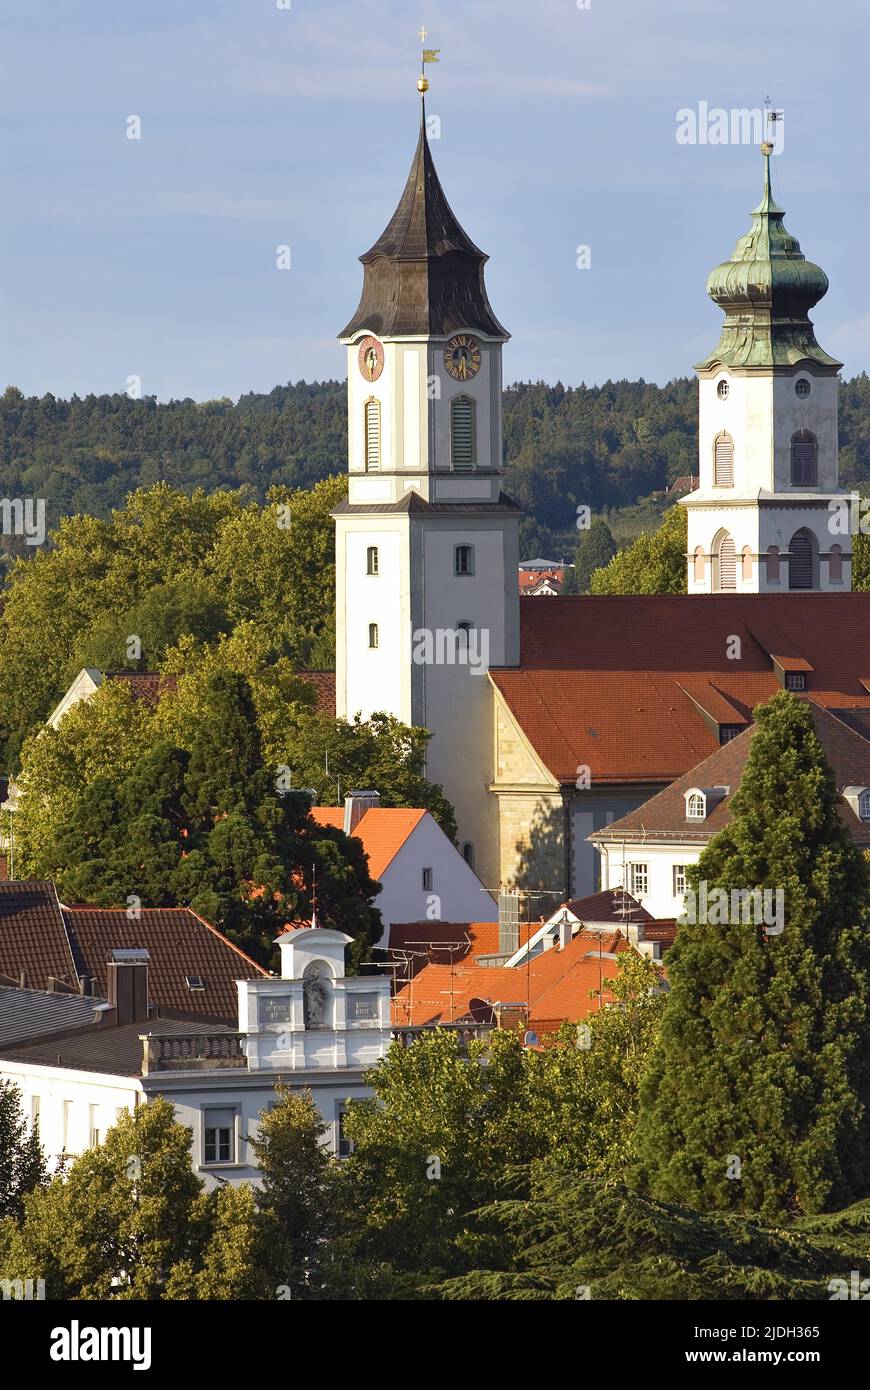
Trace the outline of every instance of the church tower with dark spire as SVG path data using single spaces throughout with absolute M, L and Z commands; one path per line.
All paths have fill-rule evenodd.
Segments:
M 706 292 L 726 313 L 720 339 L 714 351 L 696 367 L 699 378 L 699 488 L 681 500 L 688 512 L 688 588 L 690 593 L 814 591 L 843 592 L 851 587 L 851 495 L 844 493 L 838 482 L 838 375 L 841 365 L 818 344 L 808 313 L 827 292 L 828 280 L 822 269 L 806 259 L 796 238 L 784 228 L 784 213 L 772 195 L 770 162 L 773 146 L 765 142 L 763 194 L 748 232 L 739 240 L 730 259 L 711 271 Z
M 430 731 L 426 776 L 443 786 L 457 813 L 459 842 L 468 860 L 484 877 L 498 861 L 487 761 L 493 740 L 489 666 L 516 665 L 519 658 L 518 507 L 503 495 L 502 347 L 509 336 L 489 304 L 483 273 L 487 258 L 464 231 L 448 203 L 436 171 L 425 127 L 425 76 L 420 79 L 421 123 L 411 169 L 395 213 L 371 249 L 362 255 L 363 285 L 359 306 L 339 338 L 348 352 L 348 499 L 336 510 L 336 710 L 344 718 L 384 711 Z

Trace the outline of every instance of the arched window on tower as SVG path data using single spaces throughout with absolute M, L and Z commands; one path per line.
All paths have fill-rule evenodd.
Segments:
M 714 441 L 714 485 L 720 487 L 732 487 L 734 483 L 734 449 L 733 440 L 729 433 L 723 431 L 717 435 Z
M 693 575 L 695 583 L 703 583 L 705 576 L 706 562 L 703 547 L 697 546 L 694 551 L 693 560 Z
M 381 424 L 380 403 L 372 397 L 365 404 L 365 471 L 379 471 L 381 466 Z
M 751 547 L 745 545 L 742 550 L 741 561 L 742 559 L 741 572 L 741 577 L 744 582 L 751 582 L 753 578 L 753 557 Z
M 807 430 L 801 430 L 793 436 L 791 442 L 791 486 L 818 486 L 817 442 L 815 436 Z
M 780 554 L 779 547 L 775 545 L 768 546 L 766 554 L 766 570 L 768 583 L 773 584 L 780 584 Z
M 366 573 L 370 576 L 377 576 L 379 573 L 379 552 L 377 546 L 368 546 L 366 553 Z
M 802 528 L 792 537 L 789 547 L 789 590 L 812 590 L 818 588 L 818 554 L 815 539 L 811 532 Z
M 451 463 L 454 471 L 469 471 L 474 468 L 476 460 L 475 439 L 475 409 L 473 400 L 465 396 L 458 396 L 451 402 L 450 413 L 451 445 Z
M 842 583 L 843 577 L 843 555 L 842 548 L 837 542 L 830 547 L 828 566 L 828 577 L 830 583 Z
M 728 532 L 723 531 L 719 533 L 714 546 L 714 590 L 720 592 L 732 592 L 736 590 L 736 553 L 733 539 Z

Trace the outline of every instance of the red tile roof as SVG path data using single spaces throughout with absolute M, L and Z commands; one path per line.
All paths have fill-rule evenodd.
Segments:
M 156 705 L 164 692 L 175 690 L 177 683 L 176 678 L 172 676 L 163 677 L 160 673 L 143 672 L 128 670 L 106 672 L 105 680 L 125 682 L 135 699 L 140 699 L 152 707 Z
M 391 1009 L 395 1026 L 423 1025 L 456 1021 L 468 1015 L 476 1001 L 527 1005 L 532 1026 L 537 1018 L 579 1021 L 610 998 L 605 989 L 602 997 L 590 998 L 590 992 L 599 990 L 603 982 L 616 975 L 615 955 L 629 946 L 621 932 L 609 934 L 579 932 L 565 948 L 555 946 L 515 968 L 478 966 L 470 959 L 455 965 L 429 964 L 396 994 Z
M 560 783 L 575 782 L 580 767 L 589 767 L 594 782 L 615 784 L 671 782 L 713 751 L 717 740 L 689 690 L 715 701 L 713 716 L 732 708 L 728 723 L 750 718 L 753 707 L 781 688 L 772 659 L 803 659 L 811 670 L 807 687 L 819 704 L 844 709 L 870 706 L 870 696 L 861 681 L 870 675 L 870 592 L 848 594 L 585 596 L 557 600 L 528 598 L 520 605 L 522 666 L 492 669 L 490 676 L 543 764 Z M 728 658 L 729 639 L 740 638 L 740 659 Z
M 753 725 L 637 808 L 588 837 L 596 841 L 617 841 L 636 836 L 704 844 L 731 820 L 731 798 L 740 783 L 754 733 Z M 841 794 L 847 786 L 870 786 L 870 730 L 859 732 L 839 718 L 837 714 L 810 702 L 814 724 L 826 758 L 833 771 L 837 787 Z M 728 787 L 730 792 L 714 806 L 704 821 L 687 821 L 685 794 L 694 787 L 705 788 Z M 840 816 L 856 843 L 870 848 L 870 822 L 861 822 L 846 801 L 840 801 Z
M 141 909 L 138 919 L 129 919 L 125 909 L 105 909 L 83 906 L 63 907 L 63 913 L 79 972 L 95 978 L 94 993 L 107 997 L 106 961 L 113 948 L 146 948 L 149 953 L 149 1001 L 162 1009 L 236 1024 L 238 1017 L 237 979 L 265 978 L 269 973 L 189 908 Z M 185 977 L 199 976 L 205 984 L 205 990 L 190 990 Z
M 63 981 L 78 989 L 78 979 L 75 963 L 54 886 L 50 881 L 14 881 L 0 881 L 0 974 L 18 984 L 23 971 L 25 986 L 44 990 L 50 988 L 49 979 Z
M 369 872 L 372 879 L 378 881 L 427 812 L 423 809 L 371 807 L 362 816 L 353 829 L 352 836 L 360 839 L 369 860 Z M 326 825 L 342 829 L 344 821 L 344 809 L 340 807 L 326 807 L 316 806 L 311 809 L 312 818 L 320 825 Z
M 465 960 L 499 954 L 499 922 L 453 923 L 425 921 L 427 922 L 391 924 L 388 959 L 404 967 L 394 973 L 397 981 L 412 979 L 429 963 L 456 964 Z M 519 940 L 520 946 L 541 926 L 541 922 L 520 923 Z

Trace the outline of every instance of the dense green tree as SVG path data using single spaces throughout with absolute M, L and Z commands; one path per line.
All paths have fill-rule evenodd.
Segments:
M 592 594 L 633 594 L 684 593 L 686 589 L 687 518 L 684 507 L 676 505 L 665 513 L 660 528 L 652 534 L 643 533 L 629 546 L 615 555 L 605 567 L 593 573 L 590 586 Z
M 570 1183 L 544 1169 L 534 1181 L 531 1197 L 506 1197 L 471 1215 L 465 1248 L 466 1272 L 439 1283 L 423 1283 L 423 1295 L 434 1299 L 509 1300 L 669 1300 L 681 1302 L 699 1300 L 830 1300 L 832 1283 L 864 1260 L 870 1204 L 864 1202 L 824 1224 L 807 1222 L 785 1230 L 731 1215 L 702 1215 L 687 1208 L 655 1201 L 621 1184 L 618 1174 L 608 1184 L 581 1177 Z
M 276 1089 L 277 1103 L 261 1116 L 258 1133 L 252 1144 L 261 1173 L 261 1184 L 255 1200 L 261 1223 L 260 1260 L 274 1296 L 289 1299 L 318 1300 L 336 1295 L 340 1280 L 336 1243 L 340 1233 L 340 1163 L 322 1143 L 327 1128 L 309 1090 L 300 1093 L 280 1084 Z
M 644 1081 L 637 1139 L 640 1176 L 653 1195 L 703 1209 L 732 1209 L 773 1218 L 828 1210 L 864 1195 L 870 1186 L 866 1154 L 870 1137 L 870 1056 L 866 1046 L 870 984 L 870 889 L 867 865 L 839 816 L 837 788 L 816 734 L 809 705 L 782 691 L 755 711 L 756 726 L 741 782 L 731 799 L 731 822 L 710 841 L 689 877 L 697 899 L 685 922 L 668 957 L 669 994 L 658 1040 Z M 755 888 L 783 895 L 751 913 L 731 893 Z M 700 884 L 706 885 L 707 907 L 701 907 Z
M 587 531 L 583 532 L 575 553 L 573 569 L 568 571 L 563 592 L 567 594 L 584 594 L 588 592 L 593 572 L 608 565 L 615 554 L 617 549 L 613 536 L 606 522 L 597 516 Z
M 44 1156 L 39 1141 L 38 1128 L 27 1123 L 21 1107 L 21 1092 L 19 1087 L 10 1081 L 0 1078 L 0 1222 L 9 1218 L 19 1222 L 22 1217 L 25 1196 L 44 1185 L 47 1179 Z
M 0 1239 L 1 1277 L 44 1279 L 49 1299 L 160 1298 L 173 1264 L 188 1257 L 192 1210 L 202 1186 L 190 1164 L 191 1131 L 175 1121 L 171 1103 L 160 1099 L 121 1116 L 102 1144 L 74 1158 L 66 1172 L 26 1197 L 22 1225 Z

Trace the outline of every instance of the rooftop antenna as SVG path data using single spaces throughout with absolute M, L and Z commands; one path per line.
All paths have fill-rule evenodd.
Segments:
M 312 905 L 311 928 L 317 928 L 316 915 L 316 864 L 312 864 Z

